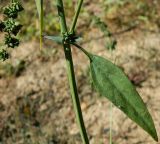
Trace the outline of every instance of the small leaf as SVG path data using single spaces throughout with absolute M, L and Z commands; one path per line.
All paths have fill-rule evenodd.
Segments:
M 44 38 L 51 40 L 58 43 L 58 44 L 62 44 L 63 42 L 63 37 L 59 36 L 44 36 Z
M 43 0 L 35 0 L 38 14 L 39 16 L 39 18 L 41 18 L 41 14 L 43 10 Z
M 80 42 L 84 39 L 82 37 L 78 36 L 75 40 L 75 42 Z
M 131 119 L 135 122 L 147 132 L 157 141 L 158 141 L 158 139 L 155 127 L 151 116 L 148 111 L 146 106 L 138 93 L 132 84 L 127 77 L 122 71 L 122 70 L 115 65 L 109 61 L 101 57 L 95 55 L 91 55 L 91 63 L 90 65 L 91 69 L 91 73 L 94 85 L 101 95 L 105 96 L 106 97 L 116 106 L 121 110 Z

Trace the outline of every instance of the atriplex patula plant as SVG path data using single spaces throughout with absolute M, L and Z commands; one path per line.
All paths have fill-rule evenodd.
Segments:
M 99 56 L 91 54 L 79 45 L 78 46 L 77 41 L 78 37 L 75 32 L 76 25 L 78 18 L 83 2 L 83 0 L 78 0 L 78 4 L 72 24 L 69 30 L 67 26 L 64 8 L 62 0 L 57 0 L 57 8 L 60 21 L 61 35 L 59 36 L 43 36 L 46 38 L 62 44 L 64 50 L 67 68 L 67 72 L 70 86 L 71 95 L 76 116 L 77 123 L 78 123 L 82 140 L 84 144 L 89 144 L 89 140 L 87 134 L 84 123 L 82 113 L 78 96 L 76 83 L 75 78 L 74 68 L 72 59 L 71 44 L 80 50 L 89 58 L 90 62 L 90 69 L 94 86 L 100 94 L 106 97 L 116 106 L 128 116 L 132 120 L 136 123 L 152 136 L 155 141 L 158 141 L 157 133 L 151 116 L 148 111 L 146 106 L 136 90 L 132 84 L 122 70 L 115 65 L 109 61 Z M 40 18 L 41 26 L 41 33 L 42 35 L 43 21 L 43 0 L 36 0 L 36 2 Z
M 115 65 L 109 61 L 101 57 L 92 54 L 88 52 L 83 48 L 77 44 L 78 37 L 75 32 L 75 29 L 78 18 L 83 2 L 83 0 L 78 0 L 78 4 L 72 24 L 69 31 L 67 26 L 66 21 L 65 13 L 62 0 L 57 0 L 57 6 L 59 18 L 60 19 L 61 35 L 59 36 L 44 36 L 45 38 L 50 39 L 63 45 L 66 61 L 68 78 L 69 80 L 70 89 L 77 122 L 79 126 L 80 130 L 81 137 L 84 144 L 89 144 L 89 141 L 85 127 L 82 114 L 76 86 L 75 76 L 72 58 L 71 45 L 73 45 L 80 50 L 89 58 L 90 62 L 90 67 L 93 83 L 98 92 L 102 95 L 106 97 L 116 106 L 141 127 L 152 136 L 155 141 L 158 141 L 157 133 L 151 116 L 148 111 L 146 106 L 136 90 L 132 84 L 122 70 Z M 42 34 L 43 16 L 43 0 L 36 0 L 39 13 L 40 17 L 41 27 L 41 32 Z
M 56 42 L 61 43 L 64 49 L 65 57 L 66 59 L 67 71 L 69 82 L 73 104 L 76 116 L 77 123 L 78 123 L 82 140 L 84 144 L 89 144 L 89 140 L 87 134 L 84 123 L 78 95 L 73 64 L 72 57 L 71 47 L 72 45 L 79 49 L 89 58 L 90 62 L 90 67 L 93 83 L 100 94 L 106 97 L 116 106 L 122 111 L 131 119 L 135 122 L 153 137 L 157 142 L 158 139 L 155 127 L 152 118 L 147 109 L 143 101 L 134 87 L 120 68 L 115 65 L 109 61 L 101 57 L 92 54 L 88 52 L 83 48 L 77 44 L 78 37 L 75 32 L 76 25 L 78 18 L 83 2 L 83 0 L 78 0 L 78 4 L 72 24 L 69 30 L 66 23 L 66 19 L 62 0 L 57 0 L 57 6 L 59 18 L 60 18 L 61 34 L 60 36 L 43 36 Z M 43 0 L 36 0 L 36 2 L 40 18 L 41 26 L 41 37 L 42 37 L 43 21 Z M 15 31 L 13 31 L 6 31 L 9 35 Z M 1 24 L 4 32 L 4 23 Z

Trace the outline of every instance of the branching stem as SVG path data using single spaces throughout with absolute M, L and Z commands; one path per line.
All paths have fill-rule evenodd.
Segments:
M 83 3 L 83 0 L 79 0 L 78 3 L 78 4 L 75 15 L 74 14 L 73 22 L 71 26 L 70 33 L 74 33 L 76 25 L 80 11 Z
M 89 142 L 85 127 L 84 123 L 81 109 L 80 104 L 79 98 L 78 95 L 76 83 L 74 70 L 72 58 L 71 47 L 70 49 L 70 44 L 66 43 L 64 43 L 63 46 L 64 46 L 64 50 L 66 61 L 67 67 L 67 71 L 69 82 L 71 93 L 73 104 L 74 110 L 76 115 L 76 119 L 80 129 L 80 133 L 82 138 L 83 144 L 89 144 Z M 62 0 L 57 0 L 57 4 L 58 12 L 60 18 L 61 32 L 64 36 L 65 33 L 67 33 L 67 28 L 65 16 L 63 4 Z

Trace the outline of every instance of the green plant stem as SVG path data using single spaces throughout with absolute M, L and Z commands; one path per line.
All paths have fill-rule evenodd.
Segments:
M 92 55 L 83 48 L 77 44 L 75 43 L 70 43 L 75 46 L 86 54 L 90 60 L 92 59 Z
M 66 61 L 67 67 L 67 71 L 69 82 L 71 93 L 73 103 L 74 111 L 75 109 L 76 119 L 80 129 L 80 133 L 82 138 L 83 144 L 89 144 L 89 142 L 85 127 L 84 123 L 81 109 L 80 104 L 79 98 L 78 95 L 76 83 L 74 69 L 73 64 L 71 51 L 70 44 L 68 44 L 64 43 L 64 50 Z M 65 17 L 64 9 L 62 0 L 57 0 L 57 4 L 58 12 L 60 18 L 61 32 L 63 34 L 67 32 L 67 27 Z
M 73 22 L 71 26 L 70 33 L 74 33 L 76 25 L 80 11 L 83 3 L 83 0 L 79 0 L 78 3 L 78 4 L 75 15 L 73 19 Z
M 43 40 L 43 35 L 42 37 L 43 33 L 43 24 L 44 26 L 43 19 L 44 14 L 43 5 L 43 0 L 41 0 L 40 4 L 41 3 L 40 19 L 40 50 L 42 50 Z
M 43 22 L 44 13 L 43 4 L 43 0 L 35 0 L 36 5 L 38 13 L 39 19 L 39 25 L 40 31 L 39 35 L 40 45 L 40 51 L 42 49 L 43 39 L 43 35 L 42 37 L 43 32 L 44 20 Z

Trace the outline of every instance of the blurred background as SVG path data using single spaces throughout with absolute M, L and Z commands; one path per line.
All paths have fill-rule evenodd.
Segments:
M 33 1 L 23 0 L 22 3 L 25 9 L 17 19 L 23 26 L 21 31 L 18 36 L 21 41 L 20 46 L 11 51 L 11 58 L 4 62 L 0 62 L 0 144 L 82 144 L 78 128 L 75 121 L 75 117 L 70 96 L 69 88 L 65 68 L 65 62 L 63 48 L 59 45 L 48 40 L 44 40 L 43 49 L 40 53 L 39 46 L 39 28 L 38 17 L 34 0 Z M 117 0 L 85 0 L 83 6 L 77 25 L 77 34 L 82 37 L 81 44 L 84 48 L 93 53 L 111 60 L 124 70 L 139 92 L 147 106 L 153 118 L 159 136 L 160 138 L 160 57 L 160 0 Z M 114 105 L 111 112 L 109 101 L 101 96 L 95 91 L 90 78 L 89 62 L 85 55 L 77 49 L 73 47 L 72 49 L 78 90 L 85 123 L 87 129 L 91 144 L 109 144 L 109 124 L 112 116 L 112 134 L 113 144 L 158 144 L 150 136 L 134 123 L 130 120 L 119 110 Z M 47 0 L 45 4 L 44 34 L 51 35 L 58 35 L 60 30 L 56 6 L 56 1 Z M 65 0 L 64 3 L 68 26 L 70 26 L 74 12 L 77 0 Z M 110 39 L 116 39 L 117 43 L 116 49 L 110 52 Z M 2 9 L 8 2 L 7 0 L 0 0 L 0 13 Z M 0 45 L 3 46 L 3 36 L 0 32 Z M 112 33 L 112 37 L 109 39 L 106 33 Z M 0 20 L 4 19 L 1 12 Z

